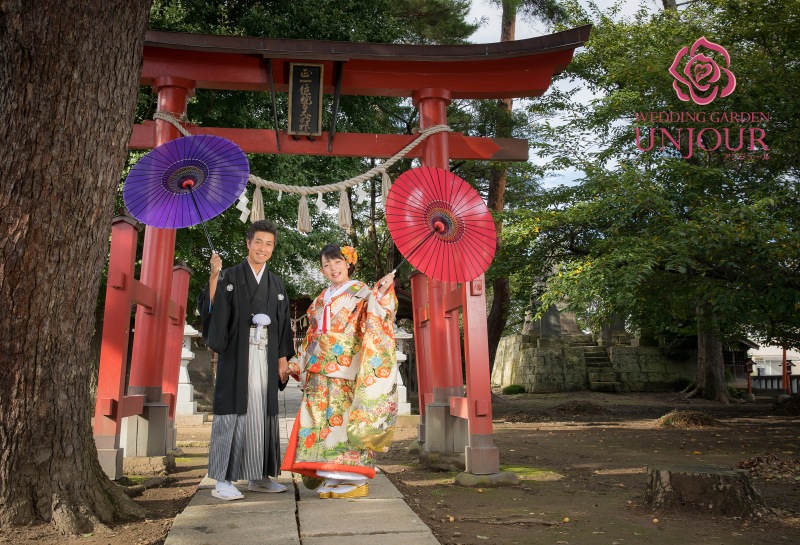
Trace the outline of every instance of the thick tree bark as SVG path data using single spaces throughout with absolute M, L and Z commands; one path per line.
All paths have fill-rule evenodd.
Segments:
M 493 367 L 497 349 L 507 322 L 510 305 L 510 292 L 508 277 L 502 276 L 493 279 L 493 299 L 487 322 L 487 334 L 488 338 L 490 371 Z M 488 201 L 488 206 L 492 212 L 502 212 L 504 208 L 504 201 L 507 178 L 507 168 L 504 164 L 498 168 L 492 168 L 489 182 Z M 520 2 L 504 1 L 501 23 L 501 42 L 514 41 L 515 35 L 516 11 Z M 511 137 L 511 112 L 514 104 L 511 99 L 501 99 L 496 102 L 498 109 L 497 137 Z M 502 241 L 502 222 L 498 217 L 495 221 L 497 236 L 498 251 Z
M 47 520 L 66 533 L 86 532 L 95 524 L 142 513 L 101 470 L 92 437 L 90 383 L 93 372 L 90 351 L 99 282 L 108 250 L 113 206 L 133 121 L 144 38 L 151 0 L 108 2 L 104 0 L 11 0 L 0 2 L 0 231 L 0 453 L 0 526 Z
M 724 373 L 724 362 L 722 352 L 722 343 L 720 339 L 718 330 L 714 327 L 711 315 L 711 309 L 707 306 L 703 306 L 698 309 L 698 359 L 696 379 L 694 387 L 687 393 L 687 397 L 700 397 L 728 404 L 730 400 Z

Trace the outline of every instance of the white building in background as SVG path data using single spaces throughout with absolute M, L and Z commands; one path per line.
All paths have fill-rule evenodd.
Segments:
M 747 352 L 755 364 L 753 368 L 753 375 L 758 376 L 783 375 L 782 363 L 783 359 L 783 348 L 779 346 L 768 346 L 762 346 L 757 349 L 751 349 Z M 786 359 L 794 364 L 791 369 L 791 375 L 800 375 L 800 351 L 787 349 L 786 354 Z

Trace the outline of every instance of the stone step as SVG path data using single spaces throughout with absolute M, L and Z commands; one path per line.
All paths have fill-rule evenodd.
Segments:
M 596 344 L 592 344 L 592 345 L 586 347 L 586 352 L 589 353 L 589 352 L 593 353 L 597 352 L 598 354 L 601 353 L 605 354 L 606 353 L 606 349 L 601 346 L 597 346 Z
M 602 354 L 598 353 L 599 354 L 585 354 L 583 358 L 587 361 L 610 361 L 610 357 L 606 354 Z
M 587 375 L 589 382 L 616 382 L 617 380 L 616 374 L 612 372 L 588 372 Z
M 561 337 L 565 342 L 574 343 L 579 343 L 583 342 L 591 344 L 594 344 L 593 340 L 592 335 L 586 334 L 578 334 L 574 335 L 561 335 Z
M 597 382 L 589 381 L 589 389 L 592 391 L 604 392 L 611 393 L 615 393 L 619 392 L 620 383 L 615 381 L 616 382 Z
M 592 366 L 588 364 L 586 368 L 588 373 L 613 373 L 615 372 L 612 366 L 608 365 L 602 365 L 604 366 L 596 365 Z
M 605 359 L 595 358 L 593 359 L 585 359 L 584 361 L 587 366 L 594 367 L 612 367 L 611 360 L 607 358 Z
M 763 403 L 776 403 L 781 395 L 785 395 L 785 391 L 781 389 L 753 389 L 754 398 L 756 402 Z
M 762 396 L 768 396 L 777 397 L 786 393 L 782 388 L 771 388 L 773 389 L 765 388 L 753 388 L 752 390 L 754 395 L 757 397 Z

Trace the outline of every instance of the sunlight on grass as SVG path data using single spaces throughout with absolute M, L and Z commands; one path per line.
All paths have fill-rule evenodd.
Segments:
M 624 468 L 602 469 L 596 470 L 592 473 L 599 475 L 615 475 L 636 474 L 647 473 L 647 467 L 631 467 L 629 468 Z
M 407 485 L 414 486 L 429 486 L 450 485 L 454 484 L 455 474 L 457 473 L 449 472 L 447 473 L 441 473 L 441 477 L 435 478 L 426 478 L 423 480 L 411 480 L 405 481 Z
M 208 456 L 208 452 L 206 451 L 202 451 L 200 452 L 186 452 L 182 453 L 179 457 L 176 457 L 176 460 L 180 458 L 180 459 L 189 458 L 189 459 L 194 458 L 207 458 Z
M 560 480 L 564 478 L 564 476 L 551 470 L 527 466 L 517 466 L 501 465 L 500 467 L 501 471 L 506 471 L 514 473 L 519 476 L 520 480 L 530 481 L 547 482 Z

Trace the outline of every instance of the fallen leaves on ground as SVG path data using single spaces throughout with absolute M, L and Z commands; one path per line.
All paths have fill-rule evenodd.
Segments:
M 709 415 L 700 411 L 673 410 L 657 420 L 658 425 L 662 427 L 683 428 L 699 428 L 719 425 L 719 421 Z
M 772 412 L 776 414 L 792 416 L 800 416 L 800 396 L 796 395 L 793 395 L 778 402 L 773 405 Z
M 793 481 L 800 481 L 800 458 L 794 458 L 780 454 L 773 453 L 756 456 L 740 462 L 735 467 L 749 470 L 752 476 L 764 479 L 777 479 Z

